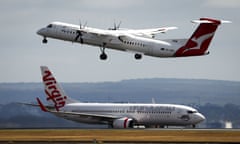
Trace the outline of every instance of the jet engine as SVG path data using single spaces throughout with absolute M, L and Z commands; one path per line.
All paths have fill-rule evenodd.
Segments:
M 113 121 L 113 128 L 133 128 L 133 119 L 126 117 L 122 118 L 120 118 Z

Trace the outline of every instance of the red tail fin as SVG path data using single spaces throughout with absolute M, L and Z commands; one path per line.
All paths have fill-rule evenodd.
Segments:
M 187 56 L 195 56 L 208 54 L 207 49 L 208 51 L 208 47 L 214 35 L 217 28 L 221 23 L 221 20 L 212 19 L 208 18 L 200 18 L 200 20 L 192 21 L 196 23 L 200 23 L 200 24 L 196 30 L 184 46 L 180 47 L 175 54 L 176 57 Z
M 71 98 L 67 96 L 61 87 L 57 82 L 55 78 L 49 69 L 45 66 L 41 66 L 41 70 L 43 83 L 45 87 L 46 99 L 51 105 L 55 107 L 56 111 L 58 111 L 66 105 L 66 104 L 75 102 L 77 102 L 71 99 Z

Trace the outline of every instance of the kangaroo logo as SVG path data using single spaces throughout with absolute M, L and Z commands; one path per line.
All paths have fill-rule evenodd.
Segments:
M 196 44 L 196 46 L 192 47 L 188 47 L 181 53 L 184 53 L 190 50 L 195 50 L 193 49 L 198 50 L 199 48 L 199 50 L 203 48 L 202 46 L 203 42 L 212 37 L 213 37 L 214 33 L 215 32 L 207 34 L 206 34 L 199 37 L 199 38 L 194 37 L 190 40 Z
M 195 34 L 192 38 L 188 40 L 186 44 L 177 50 L 175 54 L 177 56 L 190 56 L 199 55 L 203 55 L 208 48 L 208 46 L 210 42 L 214 35 L 215 31 L 213 32 L 199 36 L 198 36 Z

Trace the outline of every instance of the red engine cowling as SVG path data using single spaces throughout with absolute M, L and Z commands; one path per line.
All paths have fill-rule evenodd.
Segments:
M 113 128 L 133 128 L 133 119 L 125 117 L 123 118 L 117 119 L 113 121 Z

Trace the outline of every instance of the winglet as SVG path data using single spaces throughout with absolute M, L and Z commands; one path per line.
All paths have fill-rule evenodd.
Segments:
M 47 112 L 48 112 L 47 108 L 43 105 L 39 98 L 38 97 L 36 98 L 40 108 L 41 108 L 42 111 Z

